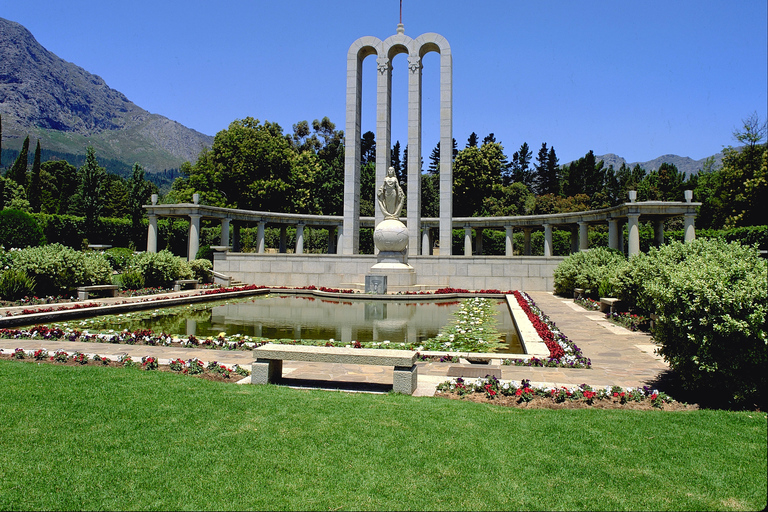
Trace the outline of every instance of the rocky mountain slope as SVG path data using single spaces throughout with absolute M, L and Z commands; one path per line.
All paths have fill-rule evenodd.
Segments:
M 624 162 L 631 168 L 638 164 L 647 172 L 657 170 L 663 163 L 674 164 L 680 172 L 684 173 L 686 177 L 697 173 L 703 169 L 706 159 L 694 160 L 689 157 L 681 157 L 677 155 L 664 155 L 650 161 L 644 162 L 636 162 L 628 163 L 623 157 L 610 153 L 605 155 L 595 156 L 596 161 L 604 161 L 605 168 L 613 164 L 614 169 L 619 169 Z M 722 166 L 722 153 L 713 154 L 715 169 Z
M 93 145 L 98 156 L 118 160 L 128 163 L 139 162 L 150 172 L 179 167 L 185 161 L 195 161 L 200 151 L 212 144 L 213 137 L 198 132 L 157 114 L 151 114 L 133 103 L 120 92 L 110 88 L 102 78 L 58 57 L 40 45 L 28 30 L 18 23 L 0 18 L 0 114 L 2 118 L 2 144 L 4 148 L 19 149 L 24 136 L 29 135 L 32 140 L 39 138 L 43 147 L 61 153 L 84 154 L 86 146 Z

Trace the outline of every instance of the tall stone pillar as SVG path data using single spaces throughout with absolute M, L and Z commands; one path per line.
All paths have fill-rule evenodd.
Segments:
M 200 223 L 201 215 L 197 214 L 190 214 L 189 240 L 188 241 L 188 261 L 194 260 L 199 248 L 199 241 Z
M 523 229 L 524 233 L 524 255 L 529 256 L 531 255 L 531 228 L 525 228 Z
M 640 253 L 639 228 L 639 213 L 627 213 L 628 221 L 628 257 Z
M 229 241 L 230 219 L 226 218 L 221 220 L 221 230 L 220 245 L 225 247 L 229 246 Z
M 664 244 L 664 220 L 656 220 L 653 222 L 654 234 L 654 243 L 656 247 L 658 247 Z
M 233 252 L 241 252 L 241 223 L 236 220 L 233 224 Z
M 407 205 L 407 225 L 409 236 L 408 255 L 418 255 L 419 249 L 419 234 L 421 230 L 421 158 L 422 128 L 422 64 L 420 55 L 408 55 L 408 62 L 408 151 L 407 174 L 408 178 Z
M 544 256 L 549 257 L 553 255 L 553 247 L 552 226 L 549 224 L 544 224 Z
M 513 226 L 505 226 L 505 255 L 511 258 L 514 254 L 513 233 Z
M 472 256 L 472 231 L 471 226 L 465 224 L 464 229 L 465 236 L 464 239 L 464 256 Z M 442 243 L 441 245 L 441 255 L 442 253 Z
M 618 222 L 617 219 L 609 218 L 608 221 L 608 245 L 610 249 L 619 250 Z
M 695 239 L 695 213 L 684 213 L 684 242 L 690 242 Z
M 336 244 L 335 231 L 334 233 L 335 228 L 332 226 L 327 226 L 328 238 L 328 243 L 327 254 L 336 254 Z
M 384 180 L 388 168 L 391 164 L 391 85 L 392 67 L 390 59 L 387 55 L 379 55 L 377 59 L 377 69 L 378 73 L 377 82 L 376 139 L 375 182 L 373 205 L 378 204 L 375 195 L 378 188 Z M 378 207 L 374 207 L 375 227 L 384 220 L 384 214 Z M 378 248 L 374 247 L 374 252 L 378 254 Z
M 479 227 L 475 229 L 476 233 L 476 254 L 479 255 L 483 255 L 483 232 L 484 228 Z
M 585 222 L 578 222 L 579 236 L 579 251 L 588 250 L 588 224 Z
M 157 251 L 158 228 L 157 225 L 158 216 L 150 214 L 148 217 L 148 228 L 147 249 L 146 249 L 148 253 L 156 253 Z
M 265 252 L 265 228 L 266 222 L 262 221 L 258 223 L 257 230 L 257 253 L 262 254 Z
M 575 253 L 579 251 L 579 240 L 578 233 L 579 235 L 578 226 L 571 226 L 571 245 L 570 252 Z
M 303 254 L 304 242 L 304 224 L 298 223 L 296 230 L 296 237 L 295 254 Z
M 337 242 L 336 246 L 337 254 L 343 254 L 342 249 L 343 245 L 344 233 L 344 227 L 342 226 L 338 226 L 337 229 Z
M 422 242 L 421 255 L 428 255 L 431 253 L 430 248 L 431 248 L 430 241 L 430 228 L 424 228 L 422 234 Z

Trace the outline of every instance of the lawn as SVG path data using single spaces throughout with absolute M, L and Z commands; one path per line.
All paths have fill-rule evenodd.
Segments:
M 174 374 L 119 368 L 73 367 L 0 360 L 0 453 L 0 509 L 159 509 L 176 510 L 227 509 L 502 510 L 758 510 L 766 507 L 766 413 L 717 411 L 525 410 L 436 398 L 294 390 L 283 387 L 224 384 Z

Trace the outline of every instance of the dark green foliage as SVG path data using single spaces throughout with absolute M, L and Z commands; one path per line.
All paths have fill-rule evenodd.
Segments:
M 33 296 L 35 288 L 35 280 L 26 275 L 22 270 L 10 269 L 3 272 L 0 270 L 0 299 L 11 301 L 16 301 L 25 297 Z
M 106 173 L 105 169 L 99 166 L 95 154 L 95 150 L 89 146 L 86 151 L 86 160 L 82 167 L 78 171 L 80 182 L 78 205 L 86 221 L 86 229 L 88 233 L 96 233 L 96 225 L 101 215 L 104 204 L 102 198 L 102 188 L 106 177 Z
M 27 196 L 30 203 L 30 206 L 33 212 L 39 212 L 41 205 L 41 151 L 40 142 L 38 139 L 36 146 L 33 164 L 29 180 L 29 185 L 27 191 Z
M 599 292 L 602 286 L 603 290 L 611 289 L 610 282 L 606 284 L 626 263 L 625 257 L 617 251 L 605 248 L 598 247 L 572 254 L 557 266 L 554 272 L 554 283 L 555 293 L 568 296 L 572 295 L 574 288 L 581 288 L 585 290 L 585 294 L 594 299 L 600 298 Z
M 113 247 L 104 252 L 104 258 L 107 260 L 114 271 L 121 272 L 129 267 L 134 255 L 131 249 L 123 247 Z
M 14 253 L 13 268 L 23 271 L 36 281 L 36 292 L 39 296 L 48 295 L 56 295 L 72 291 L 78 286 L 88 285 L 111 284 L 112 268 L 102 255 L 93 251 L 83 252 L 58 244 L 52 244 L 39 247 L 30 247 Z
M 27 169 L 28 161 L 29 137 L 27 136 L 24 141 L 21 150 L 12 167 L 7 172 L 5 177 L 14 181 L 19 185 L 26 188 L 27 184 Z
M 137 290 L 141 289 L 145 287 L 145 282 L 143 274 L 137 270 L 127 270 L 120 275 L 121 288 L 129 290 Z
M 196 260 L 201 259 L 205 259 L 211 261 L 213 260 L 213 254 L 214 252 L 210 245 L 201 245 L 195 257 Z
M 0 245 L 8 249 L 13 248 L 21 248 L 41 245 L 45 240 L 43 231 L 34 218 L 30 215 L 21 211 L 9 209 L 0 210 Z
M 768 387 L 765 369 L 768 364 L 766 317 L 768 313 L 767 264 L 754 248 L 716 239 L 698 239 L 688 243 L 675 242 L 632 257 L 627 266 L 619 271 L 616 278 L 618 297 L 643 313 L 657 315 L 652 332 L 654 339 L 661 347 L 659 351 L 689 389 L 706 389 L 738 404 L 764 406 Z

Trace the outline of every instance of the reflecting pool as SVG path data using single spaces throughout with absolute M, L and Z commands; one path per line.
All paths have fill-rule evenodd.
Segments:
M 146 327 L 156 332 L 202 337 L 215 336 L 222 332 L 231 335 L 255 336 L 276 339 L 334 340 L 349 343 L 353 341 L 368 342 L 416 343 L 435 336 L 454 319 L 452 315 L 460 301 L 456 300 L 404 301 L 400 300 L 386 301 L 359 299 L 328 299 L 302 295 L 282 294 L 271 294 L 244 301 L 215 305 L 205 309 L 175 312 L 171 315 L 163 315 L 161 309 L 151 318 L 136 319 L 124 318 L 114 328 L 134 330 Z M 523 353 L 506 303 L 500 299 L 497 304 L 496 327 L 505 345 L 503 352 Z

